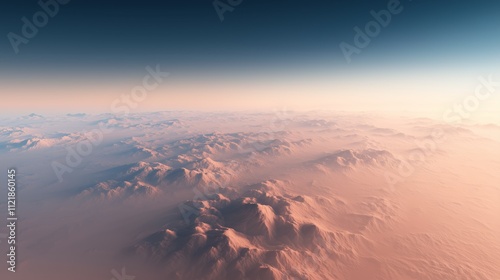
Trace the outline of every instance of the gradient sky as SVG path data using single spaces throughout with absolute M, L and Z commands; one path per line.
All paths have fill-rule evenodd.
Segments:
M 19 101 L 13 106 L 2 102 L 2 112 L 93 111 L 109 111 L 110 103 L 139 83 L 145 74 L 145 67 L 159 65 L 172 75 L 141 104 L 141 110 L 198 109 L 242 109 L 290 106 L 330 109 L 385 110 L 394 109 L 412 111 L 427 106 L 437 106 L 426 109 L 441 111 L 473 92 L 479 75 L 498 74 L 500 63 L 500 1 L 457 1 L 401 0 L 402 10 L 359 55 L 352 55 L 352 63 L 347 63 L 339 47 L 342 41 L 353 44 L 354 26 L 364 27 L 372 18 L 369 11 L 385 9 L 389 1 L 294 1 L 244 0 L 230 12 L 224 14 L 225 19 L 221 22 L 211 0 L 197 1 L 95 1 L 73 0 L 61 6 L 59 12 L 26 44 L 20 44 L 18 55 L 14 51 L 6 34 L 11 32 L 21 35 L 22 17 L 32 18 L 34 13 L 41 10 L 36 1 L 17 0 L 2 4 L 0 28 L 3 38 L 0 42 L 0 94 L 7 96 L 14 93 Z

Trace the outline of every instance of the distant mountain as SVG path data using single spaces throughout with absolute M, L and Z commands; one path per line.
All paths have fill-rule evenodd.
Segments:
M 125 199 L 137 196 L 143 196 L 156 195 L 161 192 L 174 192 L 179 189 L 185 189 L 198 187 L 203 189 L 210 188 L 218 188 L 236 176 L 228 168 L 224 168 L 222 164 L 209 158 L 198 161 L 191 162 L 186 165 L 189 169 L 184 167 L 178 168 L 173 168 L 162 163 L 156 162 L 140 162 L 136 164 L 128 165 L 123 166 L 117 169 L 119 173 L 109 173 L 109 176 L 116 176 L 116 178 L 101 182 L 85 190 L 79 194 L 79 197 L 91 197 L 108 198 L 113 199 L 118 198 Z
M 340 150 L 312 161 L 307 162 L 306 165 L 316 167 L 322 170 L 335 170 L 339 171 L 346 170 L 354 170 L 358 168 L 367 167 L 372 168 L 395 167 L 399 162 L 399 160 L 395 158 L 393 154 L 385 150 L 377 150 L 373 149 L 359 150 L 348 149 L 346 150 Z

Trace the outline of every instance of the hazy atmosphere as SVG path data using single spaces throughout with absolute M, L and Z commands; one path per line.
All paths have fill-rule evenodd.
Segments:
M 500 280 L 500 72 L 499 1 L 432 1 L 428 0 L 342 1 L 256 1 L 234 0 L 186 1 L 145 1 L 21 0 L 3 3 L 0 12 L 0 97 L 0 218 L 0 249 L 4 262 L 0 279 L 25 280 L 37 279 L 185 280 L 290 280 L 295 279 L 372 280 Z

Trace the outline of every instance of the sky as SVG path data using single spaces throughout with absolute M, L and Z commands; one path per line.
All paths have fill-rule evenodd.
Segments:
M 18 0 L 3 4 L 0 13 L 0 85 L 0 95 L 15 99 L 0 104 L 1 113 L 102 112 L 113 111 L 112 103 L 128 94 L 149 74 L 145 67 L 157 68 L 169 73 L 134 110 L 141 111 L 183 109 L 203 110 L 264 109 L 286 107 L 306 109 L 406 111 L 430 111 L 438 117 L 450 106 L 472 94 L 477 86 L 479 76 L 498 75 L 500 63 L 500 15 L 500 2 L 492 0 L 460 1 L 405 0 L 399 1 L 336 1 L 330 0 L 298 1 L 226 0 L 182 1 L 103 1 L 65 0 L 44 24 L 43 20 L 31 39 L 23 33 L 23 16 L 31 23 L 44 10 L 37 1 Z M 355 26 L 362 30 L 375 19 L 371 12 L 396 11 L 370 42 L 347 58 L 340 46 L 344 42 L 355 48 Z M 484 122 L 494 121 L 500 98 L 493 96 L 481 106 Z M 228 11 L 218 12 L 213 3 L 220 8 L 229 7 Z

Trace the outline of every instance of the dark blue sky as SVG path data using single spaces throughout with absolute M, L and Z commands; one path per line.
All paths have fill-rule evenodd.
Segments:
M 145 65 L 165 64 L 182 75 L 223 73 L 231 74 L 273 71 L 278 72 L 301 68 L 305 71 L 368 69 L 382 65 L 397 67 L 430 67 L 458 63 L 459 67 L 487 64 L 493 60 L 499 62 L 500 38 L 500 4 L 499 0 L 458 1 L 402 0 L 403 12 L 393 16 L 391 23 L 358 55 L 353 55 L 352 63 L 348 64 L 339 47 L 342 41 L 352 43 L 354 35 L 353 26 L 363 26 L 372 19 L 369 11 L 386 9 L 388 1 L 338 1 L 328 0 L 296 1 L 244 0 L 230 12 L 226 12 L 221 23 L 211 0 L 156 1 L 152 0 L 134 1 L 103 1 L 73 0 L 61 6 L 59 12 L 26 44 L 20 44 L 16 55 L 6 35 L 11 32 L 21 35 L 23 15 L 31 20 L 34 13 L 41 10 L 36 1 L 16 0 L 2 3 L 0 29 L 2 34 L 0 64 L 3 77 L 86 74 L 98 76 L 107 74 L 120 75 L 143 71 Z

